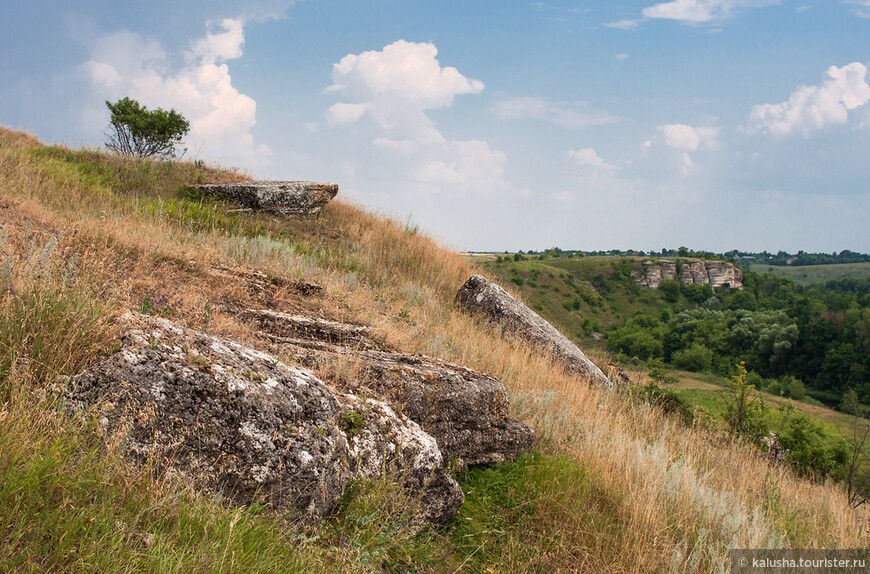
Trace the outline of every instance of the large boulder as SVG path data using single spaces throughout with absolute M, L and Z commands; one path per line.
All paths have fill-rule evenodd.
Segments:
M 456 298 L 460 305 L 471 311 L 483 314 L 501 327 L 503 333 L 509 336 L 525 340 L 551 355 L 562 364 L 564 368 L 596 382 L 609 385 L 609 381 L 602 371 L 575 345 L 554 327 L 532 310 L 509 294 L 502 288 L 479 275 L 472 275 L 460 289 Z
M 109 438 L 119 440 L 125 453 L 135 460 L 186 478 L 199 488 L 219 492 L 240 503 L 260 502 L 301 514 L 324 515 L 333 511 L 350 482 L 356 478 L 377 478 L 387 471 L 403 478 L 405 486 L 419 495 L 418 519 L 439 523 L 455 515 L 464 498 L 458 485 L 446 472 L 446 462 L 434 438 L 385 402 L 334 392 L 307 370 L 289 366 L 270 355 L 224 339 L 180 327 L 162 319 L 128 313 L 124 318 L 122 349 L 75 378 L 67 395 L 70 410 L 90 409 L 99 419 L 100 430 Z
M 355 392 L 367 392 L 397 405 L 403 413 L 437 439 L 440 450 L 458 470 L 474 465 L 492 464 L 515 459 L 518 455 L 531 449 L 535 434 L 530 425 L 510 419 L 508 397 L 503 383 L 489 376 L 465 367 L 427 356 L 391 352 L 373 340 L 371 330 L 364 327 L 264 310 L 250 309 L 240 315 L 254 324 L 286 354 L 302 364 L 319 367 L 325 364 L 350 364 L 354 373 L 353 379 L 345 382 Z
M 246 207 L 284 215 L 305 215 L 318 213 L 324 205 L 338 194 L 338 185 L 333 183 L 321 183 L 306 181 L 252 181 L 243 183 L 196 185 L 191 188 L 211 194 L 217 195 Z

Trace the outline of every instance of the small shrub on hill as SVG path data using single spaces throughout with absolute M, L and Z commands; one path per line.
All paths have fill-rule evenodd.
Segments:
M 696 343 L 690 347 L 673 353 L 673 360 L 674 364 L 683 369 L 695 372 L 702 372 L 708 370 L 712 364 L 713 356 L 713 351 L 702 344 Z

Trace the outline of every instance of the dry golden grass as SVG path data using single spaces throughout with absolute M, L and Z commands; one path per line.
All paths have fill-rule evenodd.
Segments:
M 532 424 L 538 436 L 537 446 L 545 455 L 567 457 L 589 471 L 584 481 L 554 478 L 535 525 L 560 542 L 549 552 L 557 571 L 662 572 L 726 571 L 729 548 L 821 547 L 866 547 L 870 539 L 867 521 L 849 508 L 841 486 L 805 481 L 779 466 L 772 467 L 753 448 L 712 433 L 704 428 L 687 428 L 653 408 L 635 405 L 625 394 L 605 391 L 565 373 L 559 366 L 527 347 L 502 338 L 495 328 L 459 310 L 452 300 L 459 287 L 475 270 L 474 265 L 413 228 L 336 200 L 328 205 L 318 219 L 290 220 L 254 215 L 242 221 L 223 220 L 222 206 L 215 205 L 210 227 L 154 208 L 155 202 L 175 200 L 171 192 L 131 200 L 111 190 L 81 182 L 81 176 L 62 166 L 50 169 L 28 151 L 39 144 L 28 136 L 0 129 L 0 200 L 17 202 L 0 221 L 7 228 L 24 226 L 58 238 L 65 257 L 77 252 L 94 263 L 97 275 L 123 269 L 123 277 L 112 276 L 114 305 L 131 308 L 161 301 L 158 312 L 197 327 L 256 343 L 246 326 L 235 321 L 233 308 L 258 305 L 371 324 L 395 347 L 455 361 L 489 373 L 506 383 L 515 416 Z M 326 295 L 307 299 L 279 289 L 263 300 L 240 285 L 209 275 L 209 270 L 223 264 L 255 268 L 279 276 L 324 284 Z M 336 365 L 323 372 L 338 379 L 353 377 L 354 365 Z M 521 570 L 532 567 L 528 562 L 505 565 Z

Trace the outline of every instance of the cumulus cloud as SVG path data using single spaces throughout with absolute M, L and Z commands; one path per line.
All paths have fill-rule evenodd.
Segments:
M 615 167 L 607 163 L 601 158 L 593 148 L 582 148 L 584 149 L 570 150 L 568 152 L 568 157 L 574 161 L 577 165 L 594 168 L 596 170 L 611 170 Z
M 670 124 L 657 127 L 656 133 L 653 137 L 642 144 L 642 149 L 649 150 L 660 142 L 667 148 L 679 151 L 679 160 L 680 170 L 683 175 L 688 175 L 694 163 L 689 153 L 701 150 L 711 150 L 717 148 L 720 128 L 711 126 L 692 126 L 684 124 Z
M 360 119 L 368 107 L 366 103 L 355 104 L 345 103 L 336 103 L 327 110 L 327 120 L 332 124 L 338 124 L 353 123 Z
M 449 192 L 460 195 L 468 193 L 487 196 L 494 196 L 514 189 L 504 178 L 505 156 L 501 151 L 491 149 L 488 143 L 478 139 L 459 141 L 444 137 L 426 112 L 453 106 L 456 96 L 480 94 L 484 88 L 483 82 L 465 77 L 454 67 L 443 67 L 437 59 L 437 47 L 430 43 L 416 43 L 400 40 L 379 50 L 347 55 L 333 66 L 332 82 L 326 91 L 338 94 L 348 101 L 335 103 L 326 112 L 327 121 L 335 128 L 368 120 L 365 129 L 373 129 L 371 142 L 374 148 L 403 158 L 392 166 L 395 171 L 403 171 L 419 188 L 431 193 Z
M 702 147 L 710 149 L 714 148 L 717 142 L 716 138 L 721 130 L 717 127 L 695 127 L 683 124 L 673 124 L 660 126 L 656 129 L 668 147 L 688 151 L 694 151 Z
M 241 57 L 244 42 L 243 21 L 235 19 L 224 19 L 220 25 L 222 31 L 211 33 L 193 43 L 192 54 L 206 62 L 233 59 Z
M 668 2 L 658 3 L 643 9 L 642 13 L 645 18 L 656 19 L 673 19 L 685 24 L 700 24 L 729 18 L 741 9 L 756 8 L 770 5 L 778 4 L 778 0 L 673 0 Z
M 358 55 L 349 54 L 333 67 L 332 78 L 334 83 L 328 90 L 343 92 L 367 99 L 387 98 L 412 103 L 422 109 L 437 109 L 452 105 L 455 96 L 463 94 L 479 94 L 484 88 L 482 81 L 466 78 L 453 67 L 442 68 L 437 59 L 437 48 L 432 43 L 414 43 L 400 40 L 387 46 L 381 51 L 368 51 Z
M 541 97 L 516 97 L 499 102 L 491 109 L 499 118 L 503 120 L 532 118 L 551 122 L 571 129 L 575 129 L 608 124 L 616 122 L 619 118 L 612 116 L 606 112 L 592 109 L 584 102 L 553 102 Z
M 870 87 L 866 80 L 866 65 L 856 62 L 842 67 L 831 66 L 826 72 L 827 79 L 819 85 L 811 86 L 800 86 L 792 93 L 787 101 L 777 104 L 765 104 L 757 105 L 752 108 L 746 130 L 751 133 L 763 132 L 779 136 L 787 136 L 799 133 L 807 137 L 812 131 L 820 130 L 829 125 L 843 124 L 847 122 L 850 111 L 866 104 L 870 98 Z
M 241 57 L 244 43 L 243 21 L 225 18 L 203 37 L 192 42 L 189 51 L 183 55 L 182 64 L 176 64 L 157 41 L 128 31 L 123 31 L 98 37 L 92 44 L 91 58 L 81 66 L 81 70 L 102 99 L 114 100 L 128 95 L 150 108 L 175 108 L 190 121 L 191 129 L 185 141 L 194 153 L 245 167 L 256 167 L 268 164 L 269 148 L 263 145 L 255 146 L 250 129 L 256 124 L 256 102 L 250 97 L 239 92 L 233 85 L 226 61 Z

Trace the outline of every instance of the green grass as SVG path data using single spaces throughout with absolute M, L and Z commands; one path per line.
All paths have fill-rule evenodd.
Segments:
M 760 395 L 767 406 L 766 417 L 769 428 L 776 430 L 781 427 L 784 415 L 783 409 L 792 406 L 796 412 L 805 414 L 821 425 L 830 445 L 841 439 L 851 437 L 855 417 L 826 407 L 809 397 L 802 401 L 798 401 L 768 394 L 761 390 Z M 713 416 L 717 423 L 724 428 L 722 420 L 727 408 L 729 393 L 726 379 L 716 375 L 684 372 L 684 371 L 673 373 L 680 379 L 676 385 L 665 385 L 675 390 L 689 405 Z M 862 424 L 869 424 L 865 419 Z
M 833 280 L 844 279 L 861 279 L 870 278 L 870 263 L 833 264 L 827 265 L 787 266 L 774 266 L 761 263 L 752 263 L 747 266 L 748 270 L 761 274 L 768 273 L 775 276 L 789 278 L 802 285 L 818 284 Z
M 87 420 L 72 421 L 53 415 L 52 406 L 30 403 L 28 409 L 17 410 L 15 420 L 4 420 L 0 430 L 0 506 L 4 511 L 0 519 L 0 572 L 44 572 L 304 572 L 321 563 L 316 546 L 300 552 L 293 537 L 298 534 L 266 514 L 262 508 L 228 508 L 201 496 L 172 489 L 161 492 L 148 472 L 134 472 L 105 450 L 97 432 Z
M 489 468 L 473 468 L 460 475 L 459 480 L 467 497 L 458 515 L 448 525 L 454 559 L 462 564 L 462 571 L 474 573 L 524 571 L 528 572 L 583 571 L 583 563 L 592 563 L 596 546 L 619 546 L 621 533 L 614 509 L 622 501 L 599 490 L 589 472 L 582 464 L 567 457 L 550 457 L 534 454 L 522 456 L 518 461 Z M 554 516 L 572 515 L 573 524 L 567 526 Z

